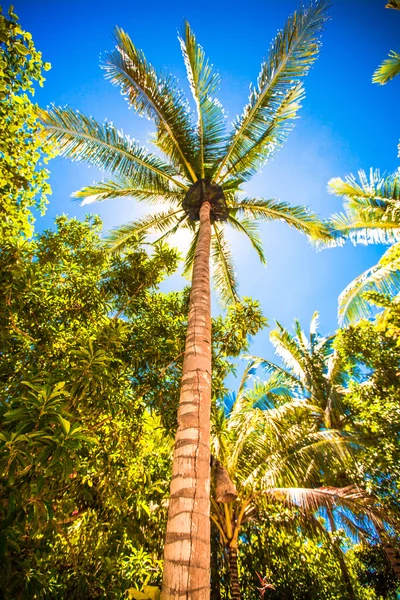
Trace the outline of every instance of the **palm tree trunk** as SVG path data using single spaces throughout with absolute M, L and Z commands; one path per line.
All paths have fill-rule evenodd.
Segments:
M 400 559 L 399 554 L 395 548 L 391 544 L 387 542 L 383 542 L 384 549 L 387 559 L 391 566 L 395 575 L 399 581 L 400 579 Z
M 236 547 L 229 546 L 228 550 L 229 556 L 229 568 L 230 578 L 231 596 L 232 600 L 241 600 L 238 571 L 238 556 Z
M 164 553 L 164 566 L 162 600 L 208 600 L 210 596 L 210 417 L 211 395 L 211 322 L 210 299 L 210 275 L 209 262 L 211 237 L 210 202 L 204 201 L 200 210 L 200 229 L 193 269 L 190 303 L 178 417 L 178 428 L 175 440 L 169 510 Z
M 352 582 L 351 577 L 346 564 L 341 548 L 335 544 L 335 547 L 340 567 L 343 579 L 346 589 L 349 600 L 356 600 L 356 597 Z

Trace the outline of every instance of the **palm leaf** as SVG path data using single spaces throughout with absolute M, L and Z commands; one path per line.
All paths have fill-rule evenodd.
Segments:
M 223 229 L 214 222 L 211 244 L 211 257 L 213 268 L 213 274 L 214 286 L 222 301 L 226 304 L 233 302 L 237 302 L 239 298 L 237 290 L 238 286 L 231 253 L 229 246 L 224 236 Z
M 346 176 L 344 180 L 339 177 L 333 178 L 328 182 L 328 192 L 339 196 L 344 197 L 348 208 L 356 210 L 372 208 L 373 209 L 386 208 L 388 202 L 400 200 L 400 175 L 398 171 L 387 176 L 381 176 L 379 169 L 370 169 L 369 179 L 364 170 L 358 171 L 359 182 L 353 174 Z
M 149 215 L 139 220 L 114 229 L 110 232 L 105 240 L 107 247 L 113 252 L 123 251 L 126 246 L 145 234 L 156 233 L 164 233 L 176 224 L 180 217 L 185 214 L 183 210 L 174 208 L 168 211 Z
M 242 152 L 236 160 L 231 160 L 229 166 L 225 170 L 224 174 L 220 178 L 220 182 L 224 181 L 228 178 L 236 177 L 242 182 L 249 180 L 258 171 L 271 159 L 276 151 L 283 145 L 294 126 L 294 121 L 301 106 L 301 101 L 305 96 L 303 85 L 299 84 L 293 88 L 289 90 L 279 106 L 274 109 L 271 113 L 270 121 L 263 132 L 255 142 L 248 144 L 248 148 Z
M 396 10 L 400 10 L 400 0 L 390 0 L 386 6 L 386 8 L 394 9 Z
M 268 58 L 262 65 L 256 86 L 252 89 L 248 103 L 242 115 L 234 124 L 234 129 L 216 177 L 217 181 L 232 164 L 238 161 L 252 149 L 253 145 L 258 143 L 271 123 L 277 110 L 290 91 L 298 85 L 299 79 L 305 76 L 316 59 L 320 46 L 319 37 L 327 17 L 326 13 L 327 3 L 323 0 L 317 0 L 308 7 L 302 7 L 289 18 L 283 30 L 279 32 L 271 47 Z M 292 110 L 287 116 L 292 116 Z
M 188 251 L 186 255 L 183 271 L 183 276 L 188 277 L 192 270 L 199 237 L 200 231 L 200 227 L 197 225 L 196 229 L 194 230 L 193 237 L 190 244 Z
M 188 187 L 175 178 L 176 170 L 125 135 L 110 122 L 99 123 L 92 117 L 88 117 L 67 107 L 63 109 L 54 106 L 47 111 L 36 109 L 37 116 L 44 128 L 43 135 L 50 142 L 55 143 L 60 154 L 75 161 L 84 162 L 103 170 L 110 171 L 117 175 L 128 177 L 132 180 L 132 185 L 146 184 L 150 181 L 154 183 L 165 180 L 169 181 L 179 188 L 187 191 Z
M 229 211 L 231 215 L 242 214 L 247 217 L 269 221 L 280 220 L 300 231 L 304 233 L 312 239 L 318 239 L 329 240 L 331 237 L 327 226 L 322 223 L 316 215 L 303 206 L 297 206 L 271 199 L 251 198 L 245 198 L 232 203 L 229 207 Z
M 198 168 L 201 178 L 211 178 L 213 173 L 211 167 L 219 160 L 225 139 L 225 115 L 221 105 L 217 99 L 212 97 L 219 87 L 220 79 L 218 74 L 213 72 L 202 48 L 197 42 L 188 22 L 185 21 L 182 36 L 179 38 L 187 72 L 188 79 L 194 100 L 196 104 L 198 117 L 197 130 L 199 142 L 199 160 Z
M 361 244 L 365 245 L 372 244 L 392 244 L 400 241 L 400 222 L 381 217 L 377 218 L 376 212 L 371 212 L 363 211 L 360 216 L 340 213 L 332 215 L 330 219 L 329 225 L 331 229 L 331 237 L 328 245 L 342 245 L 347 237 L 355 244 Z
M 73 193 L 72 197 L 78 199 L 83 199 L 81 203 L 82 206 L 90 204 L 94 202 L 117 198 L 122 198 L 129 197 L 141 201 L 152 203 L 168 202 L 174 204 L 181 204 L 184 196 L 179 189 L 174 189 L 167 185 L 167 181 L 163 186 L 163 182 L 159 181 L 152 185 L 152 181 L 148 181 L 146 186 L 138 188 L 133 185 L 130 178 L 120 176 L 120 177 L 102 181 L 90 186 L 86 186 Z
M 256 251 L 259 257 L 262 264 L 266 265 L 266 257 L 265 257 L 260 236 L 259 235 L 258 223 L 251 219 L 245 217 L 241 219 L 237 219 L 232 215 L 228 215 L 228 224 L 234 229 L 246 235 L 250 241 L 253 247 Z
M 116 46 L 115 50 L 107 54 L 102 66 L 105 72 L 106 78 L 121 88 L 121 93 L 126 96 L 138 114 L 144 115 L 156 122 L 157 130 L 156 143 L 160 149 L 168 155 L 176 166 L 180 166 L 194 183 L 197 179 L 193 166 L 195 160 L 196 148 L 192 133 L 192 121 L 188 105 L 183 93 L 178 87 L 175 79 L 170 75 L 164 76 L 156 72 L 153 66 L 148 63 L 142 51 L 136 48 L 127 34 L 120 28 L 116 28 L 115 33 Z
M 285 364 L 293 373 L 297 377 L 303 382 L 305 378 L 304 364 L 304 353 L 299 346 L 298 340 L 277 322 L 278 329 L 271 331 L 270 336 L 270 340 L 274 347 L 276 353 L 281 357 Z
M 376 70 L 373 75 L 372 79 L 373 83 L 384 85 L 395 77 L 400 74 L 400 54 L 396 53 L 395 51 L 391 51 L 388 58 L 383 61 Z
M 307 513 L 313 513 L 322 508 L 326 509 L 332 514 L 337 507 L 345 508 L 353 514 L 361 517 L 365 517 L 377 526 L 383 526 L 383 518 L 388 516 L 380 509 L 374 505 L 374 499 L 354 484 L 343 488 L 331 487 L 311 488 L 273 488 L 265 491 L 265 493 L 274 497 L 281 499 L 290 505 L 298 506 Z M 349 519 L 346 523 L 358 527 L 354 521 Z M 341 516 L 346 517 L 345 513 L 341 513 Z
M 400 290 L 400 261 L 399 250 L 400 244 L 396 245 L 388 249 L 381 259 L 378 264 L 363 273 L 351 282 L 339 296 L 338 305 L 338 315 L 340 324 L 347 324 L 355 322 L 363 318 L 369 318 L 373 313 L 371 304 L 365 296 L 365 292 L 377 292 L 381 294 L 392 296 L 397 294 Z
M 247 355 L 243 355 L 242 358 L 246 360 L 257 361 L 256 365 L 269 374 L 276 375 L 280 375 L 283 379 L 285 381 L 285 385 L 293 390 L 293 393 L 299 391 L 302 385 L 298 378 L 288 371 L 272 362 L 266 359 L 258 357 Z

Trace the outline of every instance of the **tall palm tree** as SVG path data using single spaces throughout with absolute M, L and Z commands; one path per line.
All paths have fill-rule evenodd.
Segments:
M 107 55 L 102 66 L 108 79 L 121 90 L 137 113 L 153 120 L 157 129 L 153 141 L 159 153 L 155 155 L 121 132 L 110 122 L 102 124 L 69 108 L 53 108 L 39 113 L 45 137 L 55 143 L 62 155 L 110 171 L 112 178 L 84 188 L 75 194 L 83 203 L 128 196 L 158 205 L 167 204 L 169 208 L 114 230 L 108 238 L 109 248 L 122 251 L 126 245 L 148 233 L 158 233 L 164 239 L 184 227 L 192 233 L 192 240 L 185 262 L 185 271 L 192 271 L 192 284 L 172 478 L 169 513 L 164 558 L 163 598 L 207 599 L 210 586 L 210 542 L 209 519 L 211 364 L 211 337 L 209 263 L 211 253 L 215 285 L 224 301 L 237 300 L 237 288 L 231 256 L 223 228 L 224 222 L 247 236 L 261 259 L 265 261 L 256 220 L 282 220 L 312 238 L 327 238 L 327 230 L 312 213 L 300 206 L 292 206 L 279 201 L 239 196 L 243 185 L 267 162 L 287 138 L 303 97 L 302 80 L 318 56 L 319 39 L 326 17 L 326 0 L 312 0 L 310 6 L 302 8 L 291 16 L 274 41 L 242 115 L 234 121 L 231 131 L 227 131 L 224 112 L 215 95 L 221 79 L 213 70 L 189 25 L 185 22 L 180 42 L 196 110 L 196 119 L 175 79 L 156 70 L 121 28 L 116 29 L 116 48 Z
M 300 526 L 327 539 L 340 564 L 350 598 L 354 598 L 351 582 L 341 550 L 329 533 L 338 526 L 344 526 L 357 534 L 363 531 L 366 521 L 371 522 L 377 527 L 383 527 L 383 515 L 372 499 L 365 492 L 353 485 L 342 488 L 320 486 L 321 477 L 329 471 L 330 460 L 347 464 L 351 457 L 347 439 L 337 431 L 332 429 L 321 430 L 318 416 L 324 415 L 321 407 L 308 401 L 292 398 L 290 388 L 286 384 L 286 377 L 277 371 L 266 382 L 258 381 L 248 386 L 260 362 L 256 359 L 249 362 L 228 415 L 222 410 L 213 425 L 213 455 L 217 458 L 219 470 L 223 467 L 228 473 L 236 489 L 237 497 L 231 499 L 229 503 L 219 501 L 218 494 L 213 494 L 211 517 L 220 533 L 220 538 L 227 554 L 230 574 L 231 596 L 234 600 L 240 600 L 241 596 L 237 564 L 238 558 L 238 544 L 243 526 L 247 521 L 257 519 L 258 508 L 267 503 L 290 506 L 295 509 L 296 519 L 293 523 L 293 530 Z M 324 528 L 315 514 L 323 509 L 328 518 L 328 528 Z
M 371 170 L 369 179 L 364 171 L 359 171 L 359 181 L 352 174 L 344 179 L 334 178 L 329 181 L 329 191 L 344 198 L 345 213 L 331 216 L 332 235 L 337 244 L 342 244 L 347 237 L 355 244 L 367 244 L 374 243 L 391 244 L 389 248 L 377 264 L 363 273 L 351 282 L 340 295 L 338 311 L 339 321 L 346 324 L 371 316 L 373 311 L 366 292 L 372 292 L 392 296 L 400 292 L 400 174 L 399 170 L 388 176 L 381 176 L 379 170 Z

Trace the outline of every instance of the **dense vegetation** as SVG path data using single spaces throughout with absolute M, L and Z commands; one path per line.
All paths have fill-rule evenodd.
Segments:
M 34 81 L 43 84 L 42 70 L 48 68 L 13 13 L 0 17 L 1 70 L 0 105 L 1 154 L 0 323 L 0 597 L 7 599 L 107 598 L 140 597 L 135 591 L 161 585 L 172 457 L 190 291 L 161 293 L 158 285 L 179 267 L 181 256 L 163 241 L 150 245 L 134 235 L 121 254 L 110 254 L 100 237 L 102 224 L 96 216 L 82 222 L 61 215 L 47 231 L 34 230 L 34 214 L 45 209 L 48 173 L 43 165 L 55 151 L 40 134 L 30 96 Z M 211 597 L 216 600 L 269 598 L 291 600 L 394 600 L 399 592 L 398 522 L 400 473 L 399 450 L 400 304 L 394 293 L 397 278 L 392 277 L 388 288 L 371 283 L 358 306 L 376 305 L 379 315 L 353 323 L 327 338 L 318 333 L 316 313 L 308 335 L 297 321 L 293 333 L 278 325 L 269 333 L 278 355 L 276 364 L 259 357 L 248 357 L 247 369 L 237 390 L 226 389 L 226 375 L 235 369 L 233 359 L 248 352 L 251 340 L 267 323 L 255 299 L 238 299 L 212 321 L 212 462 Z M 386 193 L 400 184 L 393 175 L 390 187 L 383 187 L 378 206 L 368 212 L 371 227 L 391 211 L 397 198 Z M 220 477 L 234 485 L 232 495 L 220 501 Z M 349 201 L 362 197 L 349 187 L 345 188 Z M 393 256 L 390 274 L 397 274 Z

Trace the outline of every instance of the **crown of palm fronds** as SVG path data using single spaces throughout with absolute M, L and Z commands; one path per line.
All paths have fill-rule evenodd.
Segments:
M 185 227 L 194 235 L 186 260 L 185 270 L 189 271 L 193 261 L 199 224 L 191 220 L 184 207 L 186 193 L 197 180 L 211 181 L 220 186 L 226 201 L 228 225 L 244 234 L 250 241 L 264 264 L 265 260 L 256 220 L 282 220 L 311 238 L 327 240 L 330 235 L 327 227 L 312 213 L 303 207 L 265 199 L 239 198 L 240 186 L 263 165 L 283 143 L 292 127 L 304 94 L 301 82 L 317 58 L 320 45 L 319 39 L 326 17 L 326 0 L 312 0 L 308 7 L 302 7 L 291 16 L 272 44 L 267 60 L 262 64 L 257 84 L 251 91 L 249 101 L 241 117 L 234 121 L 231 133 L 226 129 L 226 116 L 216 96 L 221 79 L 213 69 L 189 25 L 186 21 L 179 39 L 195 106 L 194 112 L 173 76 L 156 70 L 121 28 L 115 30 L 115 49 L 105 55 L 102 65 L 106 78 L 119 89 L 137 113 L 152 120 L 156 129 L 153 142 L 165 158 L 160 158 L 124 134 L 110 122 L 102 124 L 71 109 L 54 107 L 46 111 L 38 110 L 38 116 L 43 126 L 43 136 L 55 143 L 60 153 L 73 160 L 82 161 L 111 173 L 111 178 L 84 188 L 74 194 L 83 204 L 126 196 L 157 205 L 168 205 L 159 212 L 116 229 L 109 236 L 107 242 L 111 250 L 120 251 L 139 235 L 154 233 L 166 237 Z M 237 284 L 231 255 L 222 224 L 213 221 L 212 254 L 214 280 L 224 301 L 237 300 Z
M 342 411 L 342 398 L 347 382 L 347 377 L 342 368 L 338 357 L 333 347 L 334 336 L 323 337 L 318 333 L 318 323 L 319 313 L 315 312 L 311 320 L 309 337 L 305 334 L 298 320 L 294 321 L 294 335 L 277 322 L 277 328 L 270 333 L 270 338 L 276 353 L 284 363 L 283 367 L 265 359 L 253 357 L 246 357 L 252 359 L 256 365 L 273 378 L 279 377 L 284 384 L 288 392 L 295 398 L 303 398 L 320 409 L 326 427 L 339 426 L 343 416 Z M 285 396 L 281 395 L 282 402 Z
M 299 386 L 298 380 L 286 376 L 284 371 L 275 370 L 274 374 L 265 382 L 255 377 L 258 367 L 263 365 L 262 359 L 249 360 L 237 392 L 231 399 L 232 405 L 228 414 L 221 411 L 214 428 L 213 452 L 223 464 L 230 474 L 237 488 L 243 494 L 253 493 L 257 490 L 284 485 L 297 485 L 301 482 L 318 480 L 325 468 L 328 455 L 334 461 L 348 461 L 351 455 L 351 445 L 355 442 L 350 437 L 335 430 L 326 429 L 318 432 L 318 421 L 323 419 L 324 409 L 305 398 L 296 397 Z

